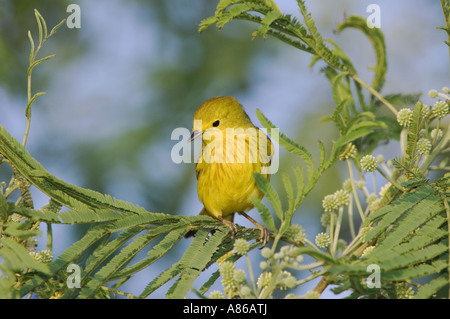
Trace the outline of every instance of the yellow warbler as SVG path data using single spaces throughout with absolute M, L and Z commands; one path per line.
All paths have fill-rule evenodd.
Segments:
M 199 198 L 204 206 L 200 214 L 216 218 L 229 227 L 233 237 L 237 230 L 233 222 L 235 212 L 242 215 L 253 223 L 261 232 L 261 238 L 264 247 L 268 241 L 269 234 L 267 229 L 245 213 L 253 208 L 252 197 L 260 199 L 264 196 L 253 178 L 253 172 L 261 173 L 268 181 L 270 177 L 268 170 L 273 150 L 273 146 L 269 138 L 262 131 L 255 127 L 239 102 L 234 97 L 217 97 L 208 100 L 198 108 L 194 115 L 194 126 L 190 141 L 201 136 L 203 141 L 201 156 L 196 166 L 196 172 L 198 183 L 197 189 Z

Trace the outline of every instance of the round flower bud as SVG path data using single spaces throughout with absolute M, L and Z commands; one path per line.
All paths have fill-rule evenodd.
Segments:
M 356 146 L 351 143 L 349 143 L 344 150 L 339 156 L 340 161 L 341 160 L 345 160 L 351 158 L 353 158 L 356 154 L 357 151 Z
M 347 179 L 343 182 L 342 187 L 346 192 L 351 193 L 352 191 L 352 184 L 350 179 Z
M 265 258 L 270 258 L 272 256 L 272 252 L 270 248 L 266 247 L 264 247 L 261 251 L 261 256 Z
M 444 93 L 449 94 L 450 93 L 450 89 L 447 87 L 443 87 L 442 90 Z
M 446 116 L 449 112 L 449 107 L 447 102 L 441 101 L 437 101 L 434 105 L 432 109 L 432 115 L 438 117 L 438 118 L 442 118 Z
M 425 138 L 422 138 L 418 140 L 417 145 L 417 149 L 420 155 L 428 154 L 430 152 L 432 145 L 432 144 L 429 140 Z
M 363 242 L 365 242 L 365 238 L 368 233 L 369 233 L 371 229 L 372 231 L 372 227 L 370 226 L 365 226 L 367 227 L 362 227 L 360 231 L 360 237 Z
M 289 238 L 294 238 L 300 233 L 304 233 L 304 230 L 301 225 L 295 224 L 293 224 L 289 226 L 285 233 L 285 236 Z
M 330 236 L 326 233 L 324 233 L 322 232 L 317 235 L 315 239 L 316 245 L 321 248 L 326 248 L 331 242 Z
M 370 204 L 378 199 L 377 195 L 374 193 L 370 194 L 369 194 L 366 200 L 368 204 Z
M 329 212 L 324 212 L 321 216 L 320 220 L 323 227 L 327 227 L 329 225 L 330 221 L 331 213 Z
M 330 194 L 325 196 L 322 202 L 322 205 L 324 209 L 326 212 L 331 211 L 338 207 L 338 201 L 335 195 L 334 194 Z
M 53 260 L 53 256 L 52 252 L 48 249 L 37 252 L 30 252 L 30 253 L 34 258 L 35 260 L 40 262 L 47 263 L 51 262 Z
M 222 294 L 223 293 L 217 290 L 215 290 L 211 292 L 209 296 L 210 299 L 224 299 L 224 295 Z
M 429 91 L 428 94 L 430 98 L 434 98 L 438 95 L 438 91 L 434 89 L 433 89 Z
M 345 191 L 342 189 L 335 192 L 334 195 L 335 196 L 339 207 L 341 206 L 348 205 L 349 201 L 349 194 Z
M 264 272 L 258 277 L 257 284 L 258 288 L 262 289 L 263 288 L 269 284 L 272 278 L 272 273 L 270 272 Z
M 402 108 L 397 114 L 397 121 L 400 125 L 404 127 L 408 127 L 412 121 L 413 113 L 409 108 Z
M 436 140 L 442 137 L 443 133 L 441 129 L 435 130 L 437 129 L 433 129 L 430 133 L 430 135 L 433 140 L 436 139 Z
M 421 112 L 421 116 L 424 118 L 427 118 L 430 114 L 430 110 L 429 106 L 428 106 L 424 104 L 422 104 Z
M 274 258 L 278 260 L 279 260 L 283 259 L 284 255 L 282 252 L 278 252 L 274 254 Z
M 268 268 L 268 263 L 264 261 L 261 261 L 259 265 L 262 270 L 264 270 Z
M 295 249 L 294 250 L 294 246 L 290 245 L 286 245 L 282 247 L 281 247 L 280 251 L 283 255 L 283 257 L 290 257 Z
M 363 189 L 366 185 L 365 181 L 363 180 L 358 180 L 360 181 L 356 181 L 355 185 L 357 189 Z
M 234 273 L 235 267 L 234 263 L 230 261 L 224 261 L 224 262 L 220 264 L 219 269 L 220 275 L 224 278 L 232 278 Z
M 299 243 L 300 242 L 304 242 L 307 238 L 306 233 L 303 231 L 296 233 L 295 239 L 294 237 L 295 242 Z
M 425 129 L 421 129 L 419 132 L 419 137 L 425 137 L 426 133 L 426 130 Z
M 382 154 L 378 154 L 376 157 L 377 162 L 379 163 L 383 163 L 384 161 L 384 156 Z
M 244 287 L 243 285 L 240 289 L 240 294 L 241 292 L 242 296 L 246 297 L 250 296 L 251 291 L 250 286 L 249 288 L 246 284 Z
M 379 197 L 382 198 L 383 198 L 386 193 L 390 187 L 391 185 L 391 184 L 389 181 L 388 183 L 381 187 L 379 193 Z
M 285 286 L 286 284 L 287 288 L 292 288 L 296 287 L 297 283 L 297 281 L 295 277 L 291 275 L 284 279 L 285 282 Z
M 398 283 L 396 284 L 396 288 L 397 298 L 400 299 L 411 299 L 414 297 L 414 293 L 415 294 L 413 289 L 408 283 L 404 282 L 405 283 Z
M 247 241 L 245 239 L 239 238 L 238 240 L 237 238 L 234 244 L 234 249 L 236 253 L 240 255 L 244 255 L 248 253 L 249 249 L 249 245 Z
M 360 163 L 362 169 L 368 172 L 372 172 L 377 168 L 378 164 L 378 163 L 374 156 L 370 155 L 365 155 L 365 156 L 361 158 Z
M 233 279 L 238 283 L 245 281 L 246 277 L 245 272 L 241 269 L 236 269 L 233 274 Z
M 369 207 L 370 212 L 371 212 L 375 211 L 378 207 L 379 202 L 380 202 L 376 194 L 373 193 L 369 195 L 366 200 Z

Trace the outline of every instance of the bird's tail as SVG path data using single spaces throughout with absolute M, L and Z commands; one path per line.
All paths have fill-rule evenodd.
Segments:
M 195 235 L 197 231 L 198 230 L 191 230 L 187 232 L 184 237 L 187 238 L 195 236 Z M 199 214 L 200 215 L 208 215 L 207 211 L 206 210 L 204 206 L 203 208 Z
M 225 221 L 223 220 L 231 222 L 231 224 L 233 223 L 234 215 L 235 214 L 230 214 L 226 216 L 221 218 L 220 220 Z M 187 238 L 194 236 L 196 235 L 197 230 L 191 230 L 187 232 L 184 237 Z M 205 208 L 204 206 L 203 208 L 199 214 L 200 215 L 206 215 L 211 216 L 211 214 L 209 214 Z M 214 231 L 211 232 L 214 233 Z

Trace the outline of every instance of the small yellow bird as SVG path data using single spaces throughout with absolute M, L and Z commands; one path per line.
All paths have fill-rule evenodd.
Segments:
M 261 173 L 268 181 L 271 177 L 267 169 L 270 165 L 273 151 L 273 146 L 269 138 L 260 130 L 254 126 L 240 103 L 234 97 L 216 97 L 208 100 L 202 104 L 194 114 L 194 126 L 190 141 L 202 136 L 202 152 L 196 166 L 196 174 L 198 182 L 197 190 L 199 198 L 204 207 L 199 215 L 206 215 L 216 218 L 230 228 L 233 237 L 237 230 L 233 221 L 235 212 L 242 215 L 254 224 L 261 232 L 261 239 L 264 247 L 269 239 L 269 231 L 245 213 L 254 207 L 251 198 L 255 197 L 261 199 L 264 195 L 257 185 L 253 177 L 254 172 Z

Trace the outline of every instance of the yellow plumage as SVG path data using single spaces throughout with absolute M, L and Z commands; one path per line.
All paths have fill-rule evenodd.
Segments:
M 208 100 L 194 113 L 194 127 L 191 140 L 201 136 L 203 141 L 201 157 L 196 166 L 196 171 L 198 182 L 198 196 L 204 207 L 201 214 L 205 214 L 220 220 L 231 229 L 233 236 L 236 231 L 233 219 L 235 213 L 241 214 L 257 226 L 262 232 L 263 246 L 268 241 L 268 230 L 248 216 L 245 212 L 253 208 L 251 197 L 262 198 L 263 194 L 257 185 L 253 177 L 254 172 L 262 173 L 269 181 L 270 175 L 262 168 L 268 168 L 273 150 L 272 142 L 262 131 L 255 127 L 239 102 L 234 97 L 217 97 Z

